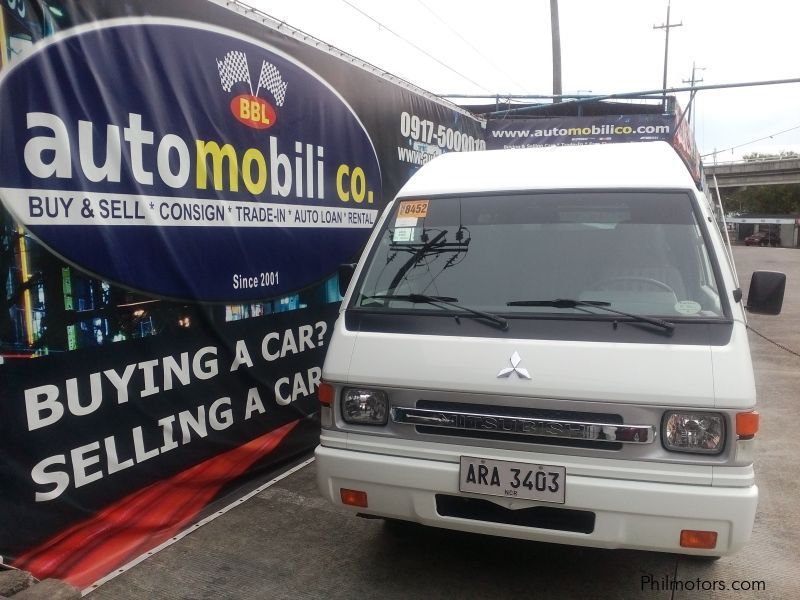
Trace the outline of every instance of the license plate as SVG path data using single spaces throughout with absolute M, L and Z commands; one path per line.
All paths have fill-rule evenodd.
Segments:
M 504 461 L 462 456 L 460 460 L 460 478 L 459 487 L 460 491 L 502 497 L 526 499 L 563 504 L 565 500 L 566 471 L 564 467 Z

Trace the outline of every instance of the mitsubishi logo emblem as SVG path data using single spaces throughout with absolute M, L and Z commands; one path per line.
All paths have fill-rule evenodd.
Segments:
M 507 368 L 501 369 L 497 376 L 499 378 L 506 378 L 510 377 L 512 373 L 516 373 L 517 376 L 522 379 L 532 379 L 527 369 L 520 367 L 521 358 L 517 351 L 515 351 L 510 358 L 511 367 Z

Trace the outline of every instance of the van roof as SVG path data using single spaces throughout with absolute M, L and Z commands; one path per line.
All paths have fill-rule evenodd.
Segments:
M 695 189 L 694 182 L 688 170 L 676 152 L 666 141 L 595 144 L 588 145 L 494 150 L 472 152 L 451 152 L 438 157 L 422 167 L 400 190 L 398 197 L 438 195 L 442 194 L 553 189 L 646 188 Z

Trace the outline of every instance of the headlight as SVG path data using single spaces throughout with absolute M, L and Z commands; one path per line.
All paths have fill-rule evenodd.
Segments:
M 356 424 L 385 425 L 388 420 L 388 399 L 385 392 L 376 390 L 360 389 L 345 389 L 342 394 L 342 416 L 345 422 Z
M 664 447 L 671 451 L 711 454 L 719 454 L 723 450 L 725 438 L 725 423 L 723 415 L 716 413 L 692 412 L 665 412 L 662 422 L 662 438 Z

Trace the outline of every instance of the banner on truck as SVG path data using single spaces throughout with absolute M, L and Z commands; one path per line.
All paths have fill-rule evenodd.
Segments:
M 411 87 L 395 83 L 322 44 L 310 45 L 285 25 L 280 32 L 234 3 L 142 0 L 17 0 L 0 4 L 0 202 L 0 403 L 0 559 L 42 578 L 59 577 L 83 588 L 172 536 L 243 479 L 275 468 L 311 450 L 319 437 L 317 389 L 327 341 L 339 306 L 337 266 L 356 259 L 383 207 L 414 171 L 439 153 L 483 149 L 482 123 L 459 109 Z

